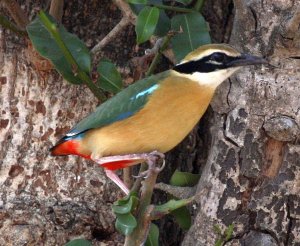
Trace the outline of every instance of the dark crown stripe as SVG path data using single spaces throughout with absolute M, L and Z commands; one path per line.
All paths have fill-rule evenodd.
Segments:
M 230 62 L 231 62 L 239 57 L 232 57 L 220 52 L 216 52 L 208 56 L 206 56 L 198 60 L 186 62 L 175 66 L 173 69 L 174 70 L 178 72 L 187 74 L 191 74 L 195 72 L 207 73 L 227 68 L 229 67 Z

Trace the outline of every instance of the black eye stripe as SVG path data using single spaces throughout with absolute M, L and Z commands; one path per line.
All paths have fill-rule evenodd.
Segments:
M 212 72 L 218 70 L 227 68 L 229 63 L 237 58 L 238 57 L 232 57 L 220 52 L 216 52 L 212 54 L 204 57 L 199 60 L 186 62 L 175 66 L 173 69 L 174 70 L 181 73 L 191 74 L 195 72 L 200 72 L 205 73 Z

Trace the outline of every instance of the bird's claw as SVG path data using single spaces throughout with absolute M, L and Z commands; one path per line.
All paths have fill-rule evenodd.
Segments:
M 155 160 L 160 159 L 165 159 L 165 155 L 162 153 L 158 151 L 155 151 L 151 152 L 147 155 L 152 156 L 152 158 L 155 158 Z
M 145 171 L 136 176 L 132 176 L 135 178 L 148 178 L 150 171 L 153 171 L 157 173 L 161 172 L 164 169 L 165 165 L 165 156 L 164 154 L 157 151 L 154 151 L 146 155 L 145 161 L 147 162 L 148 166 L 148 170 Z M 156 165 L 155 164 L 159 161 L 157 160 L 162 159 L 163 161 L 162 165 L 160 167 L 156 167 Z

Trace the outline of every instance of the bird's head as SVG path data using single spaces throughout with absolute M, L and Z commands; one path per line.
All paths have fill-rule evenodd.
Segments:
M 268 62 L 264 59 L 256 56 L 241 53 L 232 47 L 228 45 L 222 44 L 210 44 L 202 46 L 188 54 L 180 63 L 176 65 L 173 69 L 181 74 L 181 76 L 184 76 L 196 81 L 200 84 L 209 86 L 216 87 L 220 84 L 235 72 L 239 70 L 241 67 L 251 65 L 264 64 Z

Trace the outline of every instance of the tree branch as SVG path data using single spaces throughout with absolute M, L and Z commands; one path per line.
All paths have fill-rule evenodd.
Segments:
M 103 38 L 91 51 L 92 55 L 94 55 L 97 53 L 104 47 L 109 43 L 123 30 L 131 23 L 131 24 L 135 25 L 136 20 L 136 16 L 135 15 L 132 11 L 129 5 L 126 1 L 120 0 L 114 0 L 114 1 L 117 6 L 122 12 L 123 16 L 120 22 Z
M 147 178 L 145 179 L 141 189 L 141 193 L 140 202 L 138 209 L 137 216 L 137 225 L 133 232 L 128 236 L 126 237 L 124 246 L 141 245 L 146 241 L 149 228 L 150 228 L 151 221 L 150 216 L 152 211 L 154 207 L 150 205 L 153 192 L 156 181 L 158 174 L 161 170 L 159 168 L 155 167 L 154 168 L 150 168 L 148 169 Z
M 124 17 L 127 17 L 132 24 L 135 25 L 136 21 L 136 16 L 132 11 L 129 5 L 126 1 L 122 0 L 114 0 L 114 1 L 117 6 L 122 12 Z
M 132 173 L 132 167 L 126 167 L 128 168 L 124 168 L 123 171 L 123 180 L 126 186 L 127 186 L 130 190 L 133 184 L 133 182 L 132 178 L 133 180 Z

